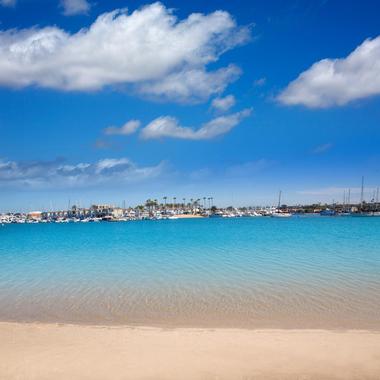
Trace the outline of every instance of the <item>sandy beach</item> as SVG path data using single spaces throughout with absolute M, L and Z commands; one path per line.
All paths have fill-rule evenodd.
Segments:
M 380 379 L 380 333 L 376 332 L 355 330 L 345 331 L 310 330 L 251 330 L 229 329 L 167 329 L 136 327 L 112 327 L 42 324 L 2 323 L 0 325 L 0 378 L 4 380 L 23 379 L 35 380 L 54 379 L 244 379 Z
M 203 215 L 195 214 L 176 214 L 175 216 L 180 219 L 189 219 L 200 218 L 204 218 L 204 216 Z

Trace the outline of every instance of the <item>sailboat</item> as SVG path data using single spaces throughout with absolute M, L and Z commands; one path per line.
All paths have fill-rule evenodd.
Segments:
M 271 215 L 271 217 L 282 218 L 287 218 L 292 216 L 292 214 L 288 212 L 283 212 L 280 210 L 281 202 L 281 198 L 282 192 L 280 189 L 279 194 L 278 206 L 277 208 Z
M 374 211 L 368 210 L 369 209 L 366 210 L 365 211 L 363 206 L 365 202 L 364 199 L 364 176 L 362 176 L 361 187 L 361 193 L 360 206 L 359 210 L 355 212 L 351 212 L 351 214 L 350 215 L 354 217 L 366 217 L 379 216 L 379 213 Z M 377 195 L 377 200 L 378 198 L 378 193 Z

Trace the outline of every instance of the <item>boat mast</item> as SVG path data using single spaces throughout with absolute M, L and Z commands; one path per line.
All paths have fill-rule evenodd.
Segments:
M 361 189 L 361 200 L 360 198 L 361 207 L 363 207 L 364 195 L 364 176 L 362 176 Z
M 278 204 L 278 209 L 280 209 L 281 203 L 281 198 L 282 192 L 280 189 L 279 193 Z

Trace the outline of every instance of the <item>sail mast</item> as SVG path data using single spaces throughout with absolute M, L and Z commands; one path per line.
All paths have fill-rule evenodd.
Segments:
M 360 201 L 361 207 L 363 207 L 364 195 L 364 176 L 362 176 L 361 189 L 361 196 Z

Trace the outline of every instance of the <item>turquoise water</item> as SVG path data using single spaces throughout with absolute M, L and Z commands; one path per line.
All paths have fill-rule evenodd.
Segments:
M 0 228 L 0 320 L 35 321 L 106 324 L 131 324 L 173 326 L 323 328 L 380 328 L 380 218 L 346 218 L 301 217 L 288 219 L 262 218 L 165 220 L 110 223 L 44 224 L 8 225 Z

